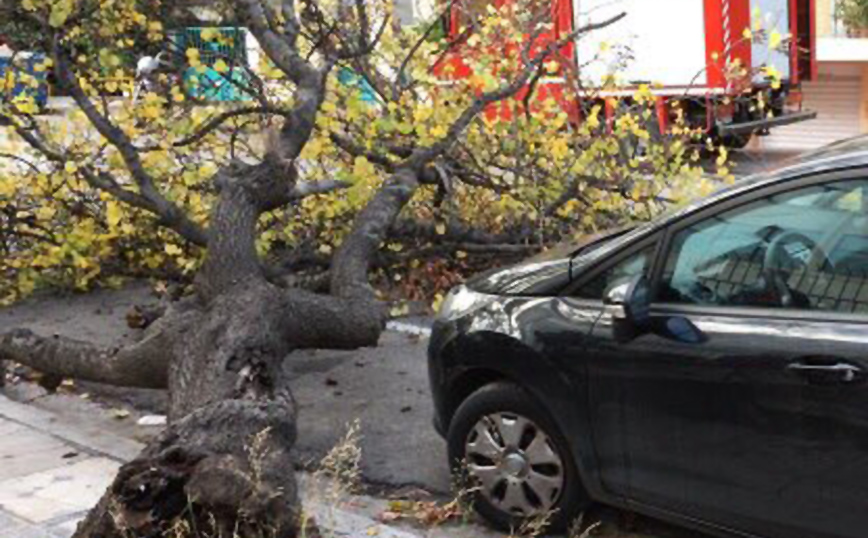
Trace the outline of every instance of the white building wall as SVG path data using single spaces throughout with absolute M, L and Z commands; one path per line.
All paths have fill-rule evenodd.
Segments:
M 435 5 L 435 0 L 395 0 L 395 13 L 402 25 L 412 25 L 428 20 L 436 14 Z

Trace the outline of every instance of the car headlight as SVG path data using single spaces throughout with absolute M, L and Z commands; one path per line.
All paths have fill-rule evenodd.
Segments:
M 450 291 L 444 299 L 437 314 L 438 319 L 446 321 L 450 321 L 461 317 L 488 304 L 494 298 L 488 295 L 479 293 L 469 289 L 465 285 L 460 285 Z

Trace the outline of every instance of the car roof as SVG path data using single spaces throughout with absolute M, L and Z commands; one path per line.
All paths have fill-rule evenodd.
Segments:
M 868 165 L 868 135 L 860 135 L 855 137 L 842 140 L 812 151 L 805 153 L 785 162 L 778 168 L 767 174 L 769 180 L 780 179 L 787 177 L 800 176 L 810 173 L 832 172 L 833 171 Z
M 722 201 L 765 186 L 796 179 L 808 175 L 838 171 L 865 166 L 868 167 L 868 135 L 861 135 L 856 137 L 842 140 L 813 151 L 807 152 L 783 162 L 773 170 L 753 174 L 719 190 L 709 196 L 694 201 L 664 217 L 652 220 L 648 225 L 640 227 L 639 233 L 662 227 L 689 214 Z

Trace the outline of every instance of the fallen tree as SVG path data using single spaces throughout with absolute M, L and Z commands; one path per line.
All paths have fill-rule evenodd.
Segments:
M 56 138 L 31 116 L 32 103 L 25 99 L 6 99 L 1 117 L 39 159 L 28 162 L 46 195 L 68 190 L 78 197 L 65 211 L 85 213 L 96 207 L 105 219 L 105 233 L 87 236 L 92 241 L 117 241 L 125 218 L 142 218 L 205 253 L 191 295 L 171 305 L 136 344 L 119 349 L 100 349 L 89 343 L 17 329 L 0 333 L 0 356 L 53 375 L 127 386 L 167 387 L 170 397 L 168 428 L 133 461 L 123 466 L 107 492 L 76 531 L 77 538 L 158 536 L 187 529 L 214 536 L 297 536 L 300 510 L 291 454 L 295 438 L 295 405 L 281 364 L 292 350 L 311 348 L 349 349 L 375 345 L 384 326 L 385 311 L 375 299 L 367 277 L 373 260 L 401 212 L 438 161 L 452 149 L 487 105 L 509 98 L 525 87 L 562 43 L 554 42 L 531 53 L 530 41 L 523 49 L 520 68 L 495 88 L 470 96 L 439 138 L 415 146 L 384 164 L 391 173 L 359 213 L 331 265 L 331 296 L 278 286 L 257 245 L 263 215 L 295 206 L 312 195 L 346 187 L 342 182 L 300 180 L 300 157 L 314 135 L 335 66 L 347 62 L 365 71 L 382 31 L 371 29 L 366 3 L 269 2 L 238 0 L 232 3 L 238 17 L 251 29 L 271 64 L 286 80 L 287 96 L 272 104 L 265 89 L 252 78 L 248 89 L 259 103 L 214 116 L 170 140 L 171 127 L 161 115 L 171 101 L 195 100 L 180 80 L 168 96 L 149 95 L 132 113 L 113 110 L 109 97 L 114 86 L 93 76 L 93 60 L 113 64 L 113 50 L 130 33 L 160 33 L 159 22 L 147 19 L 149 0 L 117 0 L 110 11 L 89 0 L 53 2 L 35 0 L 7 5 L 5 15 L 27 22 L 44 41 L 55 76 L 65 85 L 90 130 L 98 133 L 91 145 Z M 194 154 L 188 149 L 216 132 L 221 124 L 248 116 L 270 133 L 258 160 L 235 146 L 248 132 L 238 126 L 226 142 L 229 159 L 195 186 L 214 198 L 206 214 L 192 210 L 160 182 L 176 171 L 165 166 L 169 157 L 201 167 L 217 158 L 212 153 Z M 58 230 L 43 230 L 51 254 L 62 255 L 67 244 L 52 238 Z M 581 33 L 614 22 L 618 18 L 581 28 Z M 134 212 L 133 217 L 118 216 L 118 204 Z M 15 208 L 16 215 L 39 210 L 29 206 Z M 98 50 L 99 61 L 83 55 Z M 20 242 L 7 247 L 20 252 Z

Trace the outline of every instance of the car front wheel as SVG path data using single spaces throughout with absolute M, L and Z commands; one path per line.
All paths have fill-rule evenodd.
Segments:
M 587 497 L 581 484 L 566 442 L 544 409 L 515 384 L 497 383 L 480 389 L 461 404 L 452 421 L 447 436 L 450 460 L 461 484 L 472 492 L 473 505 L 477 512 L 501 529 L 517 529 L 530 520 L 546 520 L 551 530 L 563 530 L 569 527 L 587 505 Z

